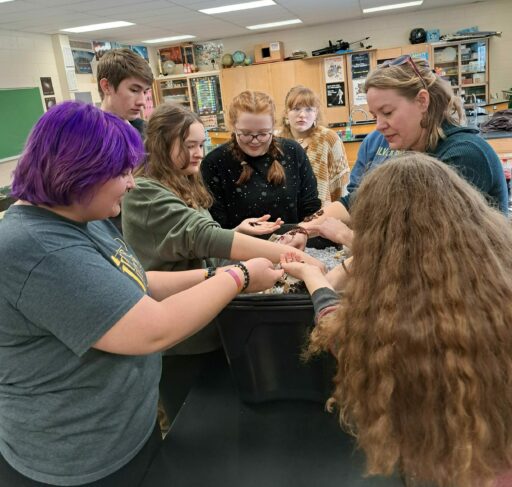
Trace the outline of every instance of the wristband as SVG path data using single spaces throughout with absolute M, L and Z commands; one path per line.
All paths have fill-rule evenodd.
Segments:
M 241 269 L 243 273 L 244 277 L 244 284 L 242 290 L 243 292 L 249 286 L 250 280 L 250 275 L 248 270 L 246 266 L 242 263 L 238 263 L 233 266 Z
M 226 272 L 232 276 L 235 281 L 237 285 L 238 291 L 244 290 L 242 288 L 242 283 L 239 276 L 238 275 L 235 271 L 231 269 L 228 269 L 224 271 Z
M 345 263 L 345 260 L 342 260 L 341 263 L 342 267 L 348 276 L 349 274 L 350 276 L 350 273 Z
M 207 267 L 205 270 L 205 280 L 206 280 L 214 276 L 216 271 L 216 268 L 214 267 Z

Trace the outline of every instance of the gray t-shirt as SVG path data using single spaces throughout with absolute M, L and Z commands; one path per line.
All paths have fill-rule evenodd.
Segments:
M 145 444 L 155 426 L 161 362 L 160 353 L 145 356 L 131 356 L 106 353 L 90 347 L 102 336 L 147 293 L 145 273 L 133 253 L 110 222 L 100 221 L 79 224 L 42 208 L 18 205 L 10 207 L 0 225 L 0 454 L 20 473 L 37 481 L 58 485 L 76 485 L 92 482 L 111 474 L 131 460 Z

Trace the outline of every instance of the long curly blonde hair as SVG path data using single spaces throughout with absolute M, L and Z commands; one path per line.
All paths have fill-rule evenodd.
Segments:
M 338 365 L 331 405 L 338 406 L 340 422 L 355 434 L 367 457 L 367 473 L 385 475 L 398 471 L 415 486 L 433 482 L 438 487 L 481 487 L 491 485 L 496 475 L 512 466 L 512 230 L 506 218 L 487 205 L 483 197 L 449 167 L 423 154 L 411 153 L 392 160 L 370 172 L 363 180 L 352 207 L 351 220 L 354 233 L 353 249 L 354 262 L 339 309 L 320 322 L 311 336 L 311 351 L 334 349 Z

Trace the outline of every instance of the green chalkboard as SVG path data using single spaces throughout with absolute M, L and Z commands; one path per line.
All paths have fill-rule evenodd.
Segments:
M 31 129 L 36 122 L 44 112 L 42 99 L 40 93 L 39 88 L 20 88 L 18 89 L 0 89 L 0 110 L 1 114 L 0 121 L 0 160 L 19 155 L 22 151 L 24 144 Z

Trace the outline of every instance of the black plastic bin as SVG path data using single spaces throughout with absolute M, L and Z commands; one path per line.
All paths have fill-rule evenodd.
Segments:
M 218 325 L 222 342 L 240 397 L 243 401 L 253 403 L 283 399 L 306 400 L 323 402 L 328 398 L 332 388 L 332 379 L 334 375 L 334 359 L 326 353 L 305 363 L 301 356 L 313 324 L 314 315 L 313 306 L 309 295 L 298 295 L 294 294 L 272 295 L 253 294 L 236 297 L 218 316 Z

